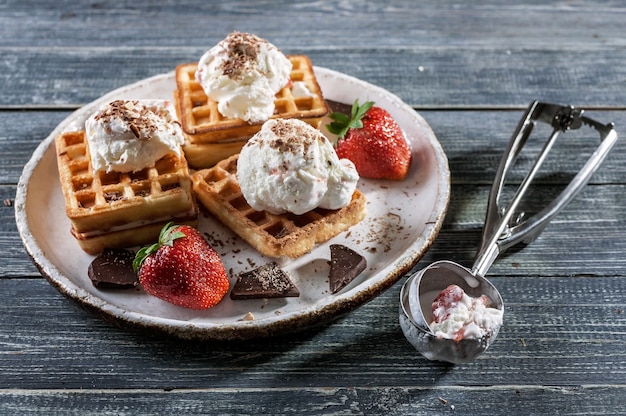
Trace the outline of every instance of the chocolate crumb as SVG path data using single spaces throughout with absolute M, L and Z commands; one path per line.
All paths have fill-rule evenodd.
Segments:
M 242 319 L 241 317 L 241 321 L 254 321 L 255 319 L 255 317 L 252 312 L 247 312 L 245 316 Z

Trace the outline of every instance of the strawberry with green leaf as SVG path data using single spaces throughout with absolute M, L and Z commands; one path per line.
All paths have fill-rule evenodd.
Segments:
M 335 112 L 329 116 L 333 121 L 326 126 L 328 130 L 338 136 L 336 151 L 340 158 L 346 158 L 352 161 L 361 177 L 380 179 L 402 180 L 406 177 L 412 161 L 411 148 L 398 124 L 386 110 L 375 106 L 373 102 L 368 101 L 360 106 L 357 99 L 352 106 L 351 115 Z
M 194 309 L 207 309 L 219 303 L 228 291 L 229 287 L 229 279 L 219 254 L 210 246 L 197 229 L 186 225 L 176 225 L 171 222 L 164 226 L 160 233 L 158 242 L 150 246 L 142 248 L 137 252 L 133 265 L 134 271 L 139 273 L 139 281 L 146 292 L 165 301 L 184 307 Z

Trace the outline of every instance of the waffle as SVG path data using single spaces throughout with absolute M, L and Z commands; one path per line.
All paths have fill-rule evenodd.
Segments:
M 91 166 L 88 147 L 84 131 L 73 131 L 58 135 L 55 140 L 59 173 L 66 206 L 66 213 L 71 223 L 71 232 L 83 250 L 91 254 L 97 254 L 105 248 L 129 247 L 156 241 L 161 227 L 170 220 L 193 225 L 197 223 L 197 208 L 192 192 L 192 186 L 187 165 L 184 158 L 171 153 L 156 162 L 154 166 L 133 173 L 103 172 L 93 173 Z
M 177 114 L 186 138 L 184 148 L 187 160 L 190 166 L 197 169 L 209 167 L 221 160 L 239 151 L 245 142 L 261 128 L 262 123 L 249 123 L 240 119 L 226 118 L 219 113 L 216 101 L 208 98 L 195 78 L 197 63 L 180 64 L 176 69 L 176 89 L 174 93 L 174 100 Z M 291 83 L 276 93 L 274 118 L 298 118 L 318 128 L 322 119 L 329 111 L 315 76 L 312 64 L 306 55 L 290 55 L 288 57 L 292 64 L 290 78 L 292 82 L 303 81 L 313 96 L 294 97 Z
M 317 244 L 328 240 L 362 220 L 365 215 L 365 197 L 358 189 L 354 193 L 351 201 L 346 207 L 336 210 L 330 210 L 317 208 L 302 215 L 289 214 L 276 215 L 263 211 L 256 211 L 249 206 L 242 195 L 236 176 L 236 168 L 238 153 L 218 163 L 212 168 L 201 170 L 192 175 L 194 191 L 200 203 L 217 218 L 263 255 L 274 257 L 285 256 L 295 258 L 307 253 Z

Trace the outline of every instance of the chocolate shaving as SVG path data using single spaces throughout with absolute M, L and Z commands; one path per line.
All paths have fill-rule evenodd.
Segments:
M 144 106 L 139 100 L 116 100 L 111 102 L 108 106 L 95 117 L 96 120 L 109 120 L 116 118 L 121 120 L 128 124 L 130 130 L 136 138 L 143 140 L 149 140 L 151 136 L 158 128 L 148 116 L 149 113 L 152 113 L 159 117 L 171 122 L 171 116 L 167 109 L 156 106 Z
M 134 124 L 131 123 L 129 126 L 129 127 L 131 131 L 137 139 L 138 138 L 140 137 L 140 131 L 138 127 Z
M 249 62 L 256 62 L 260 49 L 260 44 L 267 42 L 252 34 L 237 32 L 233 32 L 223 41 L 227 46 L 228 54 L 228 58 L 222 65 L 223 74 L 228 76 L 232 79 L 237 79 L 241 77 L 243 70 L 247 67 Z

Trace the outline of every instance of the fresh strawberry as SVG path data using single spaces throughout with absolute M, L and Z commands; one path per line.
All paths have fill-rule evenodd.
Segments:
M 329 132 L 339 135 L 336 150 L 339 158 L 347 158 L 353 162 L 360 176 L 369 178 L 401 180 L 406 177 L 412 160 L 411 149 L 400 127 L 387 111 L 379 107 L 375 107 L 373 102 L 367 102 L 360 106 L 357 99 L 353 104 L 350 116 L 336 112 L 329 115 L 334 121 L 327 125 Z
M 176 225 L 170 222 L 161 230 L 158 242 L 150 246 L 142 248 L 137 252 L 133 265 L 134 270 L 139 273 L 139 281 L 146 292 L 161 299 L 183 307 L 194 309 L 207 309 L 214 306 L 220 302 L 229 289 L 229 280 L 219 254 L 213 249 L 195 228 L 185 225 Z

